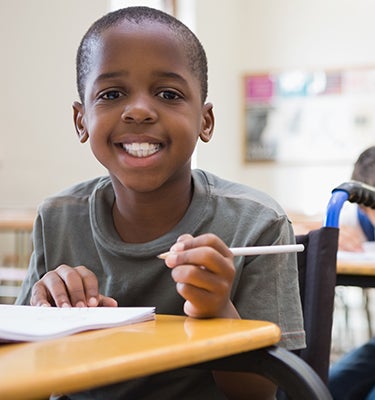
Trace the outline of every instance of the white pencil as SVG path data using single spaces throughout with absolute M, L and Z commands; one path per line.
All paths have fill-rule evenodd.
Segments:
M 234 256 L 247 256 L 252 255 L 273 254 L 284 253 L 297 252 L 301 252 L 304 250 L 304 246 L 301 244 L 295 244 L 291 245 L 280 245 L 260 246 L 244 247 L 230 248 L 230 250 Z M 171 252 L 167 252 L 159 255 L 158 254 L 158 258 L 165 259 Z

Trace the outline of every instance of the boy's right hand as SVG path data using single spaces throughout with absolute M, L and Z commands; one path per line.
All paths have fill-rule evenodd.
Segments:
M 117 307 L 117 302 L 115 299 L 101 295 L 98 290 L 98 282 L 94 273 L 84 266 L 71 267 L 67 265 L 61 265 L 54 270 L 47 272 L 39 281 L 34 284 L 30 301 L 31 306 L 45 306 L 68 307 L 95 307 L 99 306 L 106 307 Z

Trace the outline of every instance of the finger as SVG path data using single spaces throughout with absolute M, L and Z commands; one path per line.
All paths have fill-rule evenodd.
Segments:
M 99 294 L 99 287 L 97 278 L 95 274 L 90 270 L 84 266 L 78 266 L 73 269 L 80 275 L 82 284 L 84 292 L 84 301 L 85 305 L 92 307 L 98 306 L 100 301 Z M 81 292 L 78 292 L 79 296 L 81 296 Z
M 30 301 L 30 305 L 35 306 L 51 306 L 55 304 L 51 304 L 50 296 L 48 296 L 48 293 L 45 287 L 40 280 L 39 282 L 35 283 L 32 289 L 32 292 Z
M 98 306 L 103 307 L 117 307 L 118 305 L 117 301 L 114 299 L 110 297 L 102 296 L 104 295 L 99 295 L 99 301 Z
M 208 292 L 215 292 L 216 295 L 221 296 L 227 296 L 230 291 L 231 287 L 232 280 L 223 278 L 222 276 L 211 272 L 210 270 L 192 265 L 182 265 L 174 268 L 171 273 L 173 280 L 177 283 L 182 283 L 190 285 Z
M 211 247 L 200 247 L 174 253 L 174 252 L 169 253 L 165 261 L 165 262 L 168 267 L 173 269 L 179 266 L 193 265 L 194 266 L 203 267 L 213 273 L 220 275 L 223 279 L 230 280 L 234 279 L 235 270 L 233 262 L 233 257 L 232 253 L 229 257 L 225 257 L 220 253 Z
M 184 311 L 188 316 L 198 318 L 202 318 L 211 317 L 215 315 L 219 315 L 221 309 L 227 301 L 227 298 L 225 300 L 215 296 L 211 293 L 204 290 L 199 289 L 193 286 L 186 284 L 180 283 L 176 285 L 177 292 L 186 300 L 184 304 Z
M 230 295 L 232 282 L 221 278 L 221 277 L 206 270 L 193 266 L 179 266 L 172 270 L 172 275 L 176 282 L 176 290 L 186 301 L 184 307 L 185 313 L 190 316 L 195 317 L 210 317 L 220 315 L 223 311 L 230 300 Z
M 84 271 L 78 267 L 73 268 L 66 265 L 60 265 L 55 271 L 57 275 L 60 279 L 61 285 L 58 286 L 59 290 L 58 293 L 56 288 L 53 293 L 53 296 L 56 302 L 57 306 L 60 306 L 61 300 L 66 294 L 68 297 L 68 302 L 70 306 L 77 307 L 86 307 L 87 303 L 85 289 L 83 280 L 84 278 Z M 57 288 L 58 283 L 54 282 Z M 62 289 L 62 286 L 65 286 L 65 290 Z M 63 306 L 67 306 L 64 303 Z
M 171 247 L 171 251 L 180 251 L 185 250 L 202 247 L 210 247 L 214 249 L 226 257 L 232 257 L 232 254 L 224 242 L 217 236 L 208 232 L 207 234 L 200 235 L 196 237 L 189 235 L 183 235 L 179 237 L 175 245 Z
M 183 234 L 179 236 L 177 240 L 177 242 L 181 242 L 185 240 L 191 239 L 194 237 L 190 234 Z
M 47 272 L 43 277 L 39 283 L 44 286 L 49 298 L 51 299 L 52 304 L 58 307 L 70 307 L 72 306 L 67 288 L 64 281 L 61 277 L 58 272 L 59 266 L 56 270 Z

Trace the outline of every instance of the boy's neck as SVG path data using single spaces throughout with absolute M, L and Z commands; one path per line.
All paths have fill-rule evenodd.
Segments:
M 193 193 L 193 186 L 191 182 L 190 185 L 181 186 L 172 194 L 165 195 L 158 193 L 153 194 L 135 193 L 125 193 L 116 193 L 116 199 L 114 203 L 112 211 L 114 226 L 119 235 L 124 242 L 131 243 L 144 243 L 154 240 L 170 231 L 181 220 L 190 204 Z

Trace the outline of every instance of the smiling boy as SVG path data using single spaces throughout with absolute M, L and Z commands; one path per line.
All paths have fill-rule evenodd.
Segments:
M 77 55 L 77 83 L 80 101 L 73 104 L 75 126 L 81 143 L 88 141 L 95 156 L 108 170 L 109 175 L 78 184 L 46 200 L 40 207 L 34 229 L 34 250 L 27 275 L 17 304 L 63 306 L 156 306 L 157 313 L 183 315 L 198 318 L 216 317 L 262 319 L 276 322 L 282 329 L 282 345 L 292 349 L 304 347 L 304 334 L 298 288 L 295 253 L 233 258 L 229 247 L 294 243 L 292 227 L 284 212 L 275 201 L 265 194 L 248 187 L 223 180 L 203 170 L 191 170 L 191 157 L 198 139 L 207 142 L 211 139 L 214 125 L 213 105 L 207 102 L 207 63 L 205 53 L 198 39 L 185 25 L 165 13 L 145 7 L 131 7 L 107 14 L 92 25 L 82 40 Z M 215 399 L 234 398 L 273 399 L 275 386 L 263 378 L 250 374 L 213 373 L 189 369 L 183 369 L 61 397 L 61 399 L 124 399 Z M 157 255 L 169 249 L 173 250 L 164 263 Z

